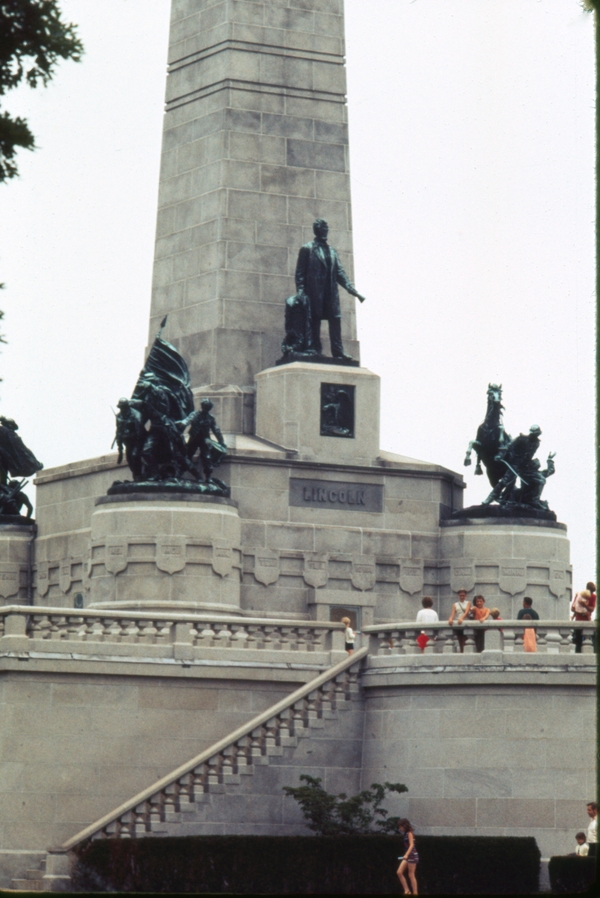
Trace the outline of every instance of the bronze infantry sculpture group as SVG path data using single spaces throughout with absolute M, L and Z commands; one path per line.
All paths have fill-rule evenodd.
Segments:
M 226 456 L 227 448 L 215 419 L 211 414 L 212 403 L 208 398 L 202 401 L 200 411 L 195 411 L 187 364 L 174 346 L 162 338 L 161 333 L 166 323 L 165 317 L 131 397 L 119 399 L 115 440 L 118 450 L 118 464 L 125 458 L 134 478 L 133 482 L 116 482 L 109 493 L 154 491 L 158 485 L 172 490 L 197 492 L 228 496 L 230 491 L 224 482 L 213 476 L 213 470 Z M 186 442 L 185 432 L 188 427 L 190 431 Z

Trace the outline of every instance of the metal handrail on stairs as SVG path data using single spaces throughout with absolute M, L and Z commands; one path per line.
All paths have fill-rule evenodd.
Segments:
M 308 717 L 318 715 L 318 707 L 310 708 L 312 693 L 317 693 L 328 684 L 332 684 L 333 690 L 329 697 L 321 697 L 320 704 L 331 702 L 335 704 L 335 687 L 331 682 L 364 659 L 368 653 L 368 648 L 364 647 L 298 689 L 184 764 L 180 766 L 69 839 L 58 848 L 50 849 L 51 853 L 65 853 L 84 841 L 100 834 L 132 837 L 144 830 L 151 831 L 152 822 L 164 819 L 165 804 L 176 810 L 182 799 L 187 803 L 194 800 L 194 792 L 210 791 L 210 787 L 218 782 L 224 765 L 233 773 L 233 760 L 253 763 L 251 758 L 264 754 L 261 746 L 252 744 L 252 733 L 272 721 L 271 727 L 267 726 L 266 742 L 275 744 L 277 730 L 287 729 L 288 736 L 294 727 L 294 718 L 279 720 L 279 716 L 308 697 L 308 708 L 304 709 Z M 222 754 L 248 737 L 251 743 L 244 748 L 241 758 L 233 758 Z M 220 758 L 221 770 L 211 769 L 210 761 Z

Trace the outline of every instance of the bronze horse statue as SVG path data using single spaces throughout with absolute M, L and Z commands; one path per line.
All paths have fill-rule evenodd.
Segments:
M 481 463 L 485 466 L 487 475 L 490 483 L 494 488 L 506 472 L 506 466 L 500 461 L 495 460 L 499 450 L 510 442 L 511 438 L 504 429 L 502 421 L 502 385 L 488 384 L 487 397 L 487 410 L 485 419 L 478 429 L 476 439 L 469 443 L 464 462 L 465 467 L 471 464 L 471 453 L 474 449 L 478 458 L 474 474 L 479 475 L 483 474 Z

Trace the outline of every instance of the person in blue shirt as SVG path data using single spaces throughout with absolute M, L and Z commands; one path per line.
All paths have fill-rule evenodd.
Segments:
M 517 615 L 517 620 L 522 620 L 525 615 L 530 615 L 532 620 L 539 620 L 539 614 L 532 608 L 533 600 L 527 596 L 523 598 L 523 607 L 519 611 Z

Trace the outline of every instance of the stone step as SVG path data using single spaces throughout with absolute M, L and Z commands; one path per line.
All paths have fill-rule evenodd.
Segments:
M 39 879 L 35 879 L 21 878 L 12 880 L 12 886 L 13 890 L 24 891 L 44 891 L 44 885 L 42 877 L 43 872 Z M 39 874 L 42 871 L 38 871 Z

